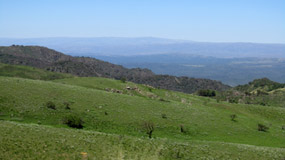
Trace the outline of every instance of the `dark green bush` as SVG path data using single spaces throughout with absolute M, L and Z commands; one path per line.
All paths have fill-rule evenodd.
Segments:
M 235 114 L 231 114 L 233 115 L 230 115 L 232 121 L 236 122 L 237 115 Z
M 56 110 L 56 106 L 52 101 L 48 101 L 46 104 L 46 107 L 50 109 Z
M 171 102 L 168 100 L 166 100 L 162 98 L 158 99 L 163 102 Z
M 63 104 L 65 107 L 65 109 L 70 110 L 71 108 L 70 107 L 70 103 L 68 102 L 64 102 Z
M 228 103 L 236 103 L 237 104 L 238 103 L 238 99 L 234 98 L 230 98 L 228 101 L 230 102 Z
M 119 80 L 123 83 L 127 82 L 126 81 L 126 78 L 124 77 L 123 77 Z
M 221 99 L 219 98 L 217 98 L 216 101 L 218 103 L 220 103 Z
M 199 96 L 212 97 L 216 96 L 216 92 L 214 90 L 210 90 L 206 89 L 208 90 L 199 90 L 198 93 Z
M 161 115 L 163 119 L 167 119 L 167 115 L 165 114 L 163 114 Z
M 267 125 L 262 124 L 258 124 L 258 131 L 260 131 L 267 132 L 269 128 L 270 127 L 265 126 Z
M 71 115 L 67 116 L 64 120 L 64 123 L 68 125 L 69 127 L 73 128 L 82 129 L 83 127 L 83 123 L 84 123 L 83 121 L 79 116 L 75 115 Z

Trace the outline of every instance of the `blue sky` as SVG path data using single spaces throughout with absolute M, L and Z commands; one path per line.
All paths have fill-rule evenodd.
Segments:
M 274 43 L 285 43 L 285 0 L 182 0 L 0 0 L 0 37 L 19 38 L 50 37 L 147 37 L 157 37 L 177 39 L 182 39 L 198 41 L 221 42 L 251 42 Z

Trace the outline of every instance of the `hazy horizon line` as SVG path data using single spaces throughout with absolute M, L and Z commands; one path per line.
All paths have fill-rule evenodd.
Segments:
M 87 37 L 83 37 L 77 36 L 79 37 L 73 36 L 53 36 L 49 37 L 0 37 L 0 39 L 44 39 L 61 38 L 70 39 L 74 38 L 74 39 L 78 38 L 79 39 L 84 39 L 101 38 L 124 38 L 128 39 L 145 38 L 162 39 L 167 40 L 180 41 L 196 43 L 246 43 L 263 44 L 280 44 L 284 45 L 285 43 L 285 42 L 260 42 L 242 41 L 198 41 L 187 39 L 185 39 L 169 38 L 150 36 L 125 36 L 97 36 L 99 37 L 94 36 L 90 37 L 86 36 Z

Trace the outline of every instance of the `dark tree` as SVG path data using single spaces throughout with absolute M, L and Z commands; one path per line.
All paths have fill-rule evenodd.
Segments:
M 144 126 L 143 126 L 145 130 L 149 137 L 150 138 L 152 138 L 152 134 L 154 130 L 154 126 L 153 122 L 144 122 Z

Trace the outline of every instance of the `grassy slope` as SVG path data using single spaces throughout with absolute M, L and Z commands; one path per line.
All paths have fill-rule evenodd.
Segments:
M 15 65 L 11 65 L 0 63 L 0 76 L 14 77 L 18 77 L 31 79 L 50 80 L 75 77 L 73 75 L 60 73 L 52 72 L 39 69 L 31 67 L 25 66 Z
M 29 124 L 23 124 L 12 122 L 0 121 L 0 142 L 0 159 L 88 159 L 170 159 L 241 159 L 275 159 L 279 160 L 285 157 L 285 153 L 284 149 L 265 147 L 259 147 L 247 145 L 235 144 L 216 142 L 212 142 L 194 141 L 181 143 L 169 140 L 159 138 L 155 139 L 137 138 L 129 136 L 125 136 L 80 130 L 50 127 L 41 125 Z M 87 154 L 83 156 L 82 151 Z
M 0 77 L 0 106 L 1 118 L 7 120 L 19 121 L 29 123 L 38 123 L 46 125 L 51 125 L 59 127 L 66 127 L 61 123 L 65 116 L 74 113 L 82 117 L 85 122 L 85 130 L 94 130 L 102 132 L 136 136 L 137 137 L 147 137 L 141 126 L 144 121 L 153 121 L 156 126 L 154 133 L 154 137 L 166 138 L 181 142 L 183 141 L 200 140 L 215 141 L 250 144 L 260 146 L 279 147 L 285 147 L 285 132 L 280 128 L 285 122 L 285 109 L 281 108 L 250 105 L 242 105 L 223 103 L 217 103 L 213 100 L 209 100 L 202 97 L 190 96 L 179 93 L 162 90 L 153 90 L 156 94 L 166 95 L 162 98 L 177 99 L 182 95 L 187 103 L 183 103 L 172 100 L 168 102 L 141 96 L 133 96 L 109 92 L 72 85 L 25 79 Z M 261 132 L 257 131 L 257 123 L 262 123 L 270 126 L 269 132 Z M 54 101 L 57 107 L 57 110 L 48 109 L 44 104 L 48 101 Z M 238 114 L 237 122 L 230 121 L 230 114 Z M 64 109 L 63 102 L 71 102 L 71 110 Z M 180 133 L 180 124 L 185 126 L 187 133 Z M 161 114 L 167 114 L 167 119 L 162 119 Z M 110 80 L 110 82 L 119 83 L 118 81 Z M 97 78 L 85 78 L 88 80 Z M 106 111 L 109 115 L 104 115 Z M 116 84 L 120 86 L 124 84 Z

